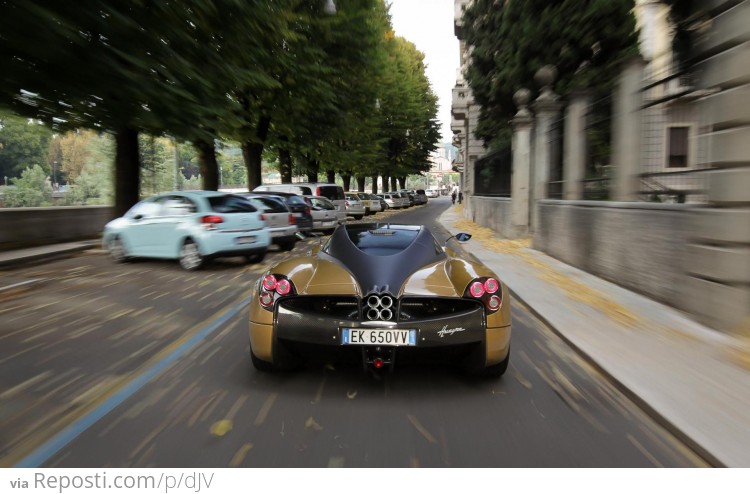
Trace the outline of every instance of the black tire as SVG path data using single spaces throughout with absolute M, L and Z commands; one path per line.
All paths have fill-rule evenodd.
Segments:
M 205 258 L 201 255 L 197 245 L 192 239 L 186 239 L 180 249 L 179 262 L 182 268 L 189 271 L 194 271 L 203 267 L 206 261 Z
M 264 250 L 264 252 L 249 254 L 245 256 L 245 258 L 246 262 L 250 264 L 254 264 L 262 262 L 265 257 L 266 253 Z
M 279 244 L 280 249 L 283 251 L 290 251 L 294 248 L 296 243 L 296 239 L 286 241 Z
M 128 257 L 127 252 L 123 243 L 119 236 L 114 236 L 109 240 L 107 245 L 110 255 L 115 262 L 120 263 L 127 261 Z

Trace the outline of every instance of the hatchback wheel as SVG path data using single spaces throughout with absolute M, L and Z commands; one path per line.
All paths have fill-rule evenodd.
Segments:
M 198 269 L 202 267 L 205 261 L 203 257 L 200 253 L 197 244 L 188 238 L 183 244 L 180 250 L 179 262 L 182 267 L 183 268 L 190 271 Z
M 247 255 L 245 257 L 247 263 L 253 264 L 262 262 L 265 257 L 266 253 L 267 252 L 261 252 L 259 253 L 255 253 Z
M 116 236 L 109 240 L 108 245 L 108 249 L 110 254 L 114 261 L 119 263 L 126 261 L 128 257 L 123 243 L 120 238 Z

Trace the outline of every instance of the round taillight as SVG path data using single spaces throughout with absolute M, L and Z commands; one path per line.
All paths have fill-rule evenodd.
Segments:
M 489 278 L 485 281 L 484 286 L 484 288 L 487 293 L 492 294 L 498 291 L 499 287 L 499 284 L 497 280 L 493 278 Z
M 272 275 L 268 274 L 270 275 L 265 276 L 263 280 L 262 285 L 265 290 L 271 291 L 275 290 L 277 286 L 277 282 L 276 278 Z
M 501 300 L 499 296 L 495 295 L 492 295 L 489 300 L 488 299 L 487 305 L 490 310 L 495 311 L 500 308 L 501 304 Z
M 472 297 L 479 298 L 485 293 L 485 289 L 483 284 L 479 282 L 473 282 L 470 286 L 470 290 L 469 290 Z
M 267 308 L 272 306 L 274 301 L 274 298 L 273 293 L 263 291 L 259 296 L 259 301 L 262 306 Z
M 276 292 L 280 295 L 287 295 L 291 290 L 291 284 L 289 280 L 283 279 L 277 281 L 276 288 Z

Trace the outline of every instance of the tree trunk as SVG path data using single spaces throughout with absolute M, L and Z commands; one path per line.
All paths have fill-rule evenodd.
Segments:
M 349 192 L 350 190 L 351 175 L 349 174 L 342 174 L 341 176 L 343 180 L 343 188 L 345 192 Z
M 372 178 L 372 194 L 378 194 L 378 185 L 377 183 L 378 179 L 378 175 L 374 175 L 370 178 Z
M 400 190 L 402 189 L 406 189 L 406 177 L 398 177 L 399 187 L 400 185 Z
M 197 152 L 200 172 L 202 179 L 203 190 L 210 190 L 217 191 L 220 185 L 219 172 L 219 166 L 217 161 L 214 141 L 197 141 L 193 143 Z
M 252 191 L 256 187 L 262 184 L 262 174 L 261 170 L 262 162 L 262 155 L 265 141 L 267 137 L 270 126 L 270 118 L 264 116 L 260 118 L 256 132 L 258 142 L 246 142 L 241 145 L 242 149 L 243 159 L 247 170 L 248 190 Z
M 333 171 L 328 171 L 327 174 L 327 183 L 334 184 L 335 184 L 335 172 Z
M 397 179 L 396 177 L 390 177 L 391 183 L 391 190 L 395 192 L 399 190 L 398 186 Z
M 291 155 L 288 148 L 282 144 L 282 146 L 279 150 L 279 170 L 281 178 L 281 182 L 287 184 L 292 182 L 292 162 Z M 280 140 L 284 143 L 289 141 L 286 136 L 282 136 Z
M 318 182 L 318 178 L 320 166 L 320 164 L 318 160 L 307 157 L 307 167 L 306 173 L 308 182 L 313 183 Z
M 357 190 L 361 192 L 365 192 L 365 183 L 366 177 L 362 176 L 357 176 L 356 178 L 357 186 Z
M 388 193 L 390 191 L 389 182 L 390 182 L 389 177 L 388 175 L 383 175 L 382 177 L 383 191 L 384 193 Z
M 123 216 L 140 198 L 140 174 L 138 130 L 127 128 L 118 131 L 115 135 L 116 148 L 115 165 L 115 217 Z

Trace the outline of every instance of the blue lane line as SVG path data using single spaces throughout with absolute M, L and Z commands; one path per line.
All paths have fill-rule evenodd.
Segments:
M 39 467 L 103 417 L 133 395 L 141 388 L 210 334 L 248 306 L 252 297 L 248 296 L 225 314 L 202 329 L 192 337 L 127 384 L 123 388 L 94 409 L 79 419 L 35 450 L 14 466 L 16 468 L 35 468 Z

